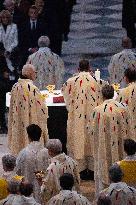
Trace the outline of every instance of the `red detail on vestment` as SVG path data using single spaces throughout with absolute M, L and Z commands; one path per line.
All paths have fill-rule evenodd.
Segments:
M 115 132 L 116 128 L 114 125 L 114 130 Z
M 121 112 L 123 118 L 124 118 L 124 114 L 125 113 Z
M 23 98 L 26 102 L 26 99 L 24 95 L 23 94 Z
M 48 59 L 48 62 L 51 66 L 51 63 Z
M 82 99 L 82 103 L 83 105 L 83 101 Z
M 128 106 L 128 98 L 125 102 Z
M 93 87 L 91 87 L 92 91 L 95 92 L 95 88 Z
M 40 101 L 37 101 L 38 104 L 41 105 Z
M 112 107 L 110 107 L 110 111 L 112 112 Z
M 70 84 L 69 93 L 70 95 L 71 92 L 71 86 Z
M 84 81 L 80 80 L 80 88 L 82 86 L 82 82 Z
M 117 201 L 118 197 L 119 193 L 117 191 L 116 198 Z
M 16 113 L 18 110 L 16 105 L 16 107 Z
M 98 125 L 100 121 L 100 113 L 98 113 Z

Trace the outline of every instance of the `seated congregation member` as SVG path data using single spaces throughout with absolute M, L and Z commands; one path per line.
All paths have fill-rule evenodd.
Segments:
M 59 180 L 60 180 L 61 192 L 60 190 L 59 194 L 53 197 L 48 201 L 47 205 L 70 205 L 74 204 L 79 205 L 89 205 L 91 204 L 87 198 L 79 194 L 75 191 L 72 190 L 72 189 L 74 185 L 74 179 L 72 174 L 66 173 L 62 175 Z
M 129 64 L 133 61 L 136 61 L 136 52 L 135 54 L 132 50 L 132 43 L 130 38 L 126 37 L 122 39 L 122 47 L 124 48 L 123 51 L 120 52 L 114 55 L 111 60 L 109 64 L 108 69 L 110 77 L 110 82 L 111 84 L 115 83 L 119 83 L 121 87 L 121 88 L 126 87 L 126 82 L 124 80 L 124 71 L 128 68 Z
M 134 140 L 130 139 L 125 139 L 124 142 L 124 150 L 127 155 L 126 158 L 118 162 L 118 164 L 121 168 L 123 172 L 123 176 L 122 181 L 128 184 L 128 185 L 133 187 L 136 188 L 136 142 Z
M 43 201 L 46 205 L 47 200 L 48 201 L 54 196 L 59 193 L 61 188 L 60 185 L 59 178 L 65 173 L 69 173 L 73 175 L 74 179 L 74 185 L 76 190 L 79 190 L 79 184 L 80 182 L 78 169 L 77 164 L 72 158 L 68 156 L 64 153 L 60 153 L 62 152 L 62 145 L 59 139 L 49 139 L 46 146 L 48 150 L 48 152 L 51 158 L 51 162 L 45 174 L 45 178 L 41 180 L 40 178 L 36 178 L 39 180 L 39 184 L 41 184 L 41 192 L 43 200 Z
M 49 47 L 50 41 L 48 37 L 46 36 L 41 36 L 38 40 L 38 42 L 39 50 L 33 54 L 29 56 L 27 63 L 29 63 L 35 66 L 37 73 L 37 77 L 35 83 L 35 84 L 40 90 L 44 90 L 47 85 L 51 84 L 55 85 L 56 90 L 61 88 L 63 83 L 64 69 L 64 64 L 62 60 L 57 54 L 53 53 Z
M 11 96 L 9 112 L 8 131 L 8 145 L 11 151 L 11 153 L 13 153 L 17 155 L 29 142 L 29 141 L 26 128 L 31 124 L 37 124 L 42 130 L 42 134 L 41 141 L 45 144 L 48 138 L 47 124 L 48 112 L 44 99 L 39 90 L 33 83 L 36 77 L 36 73 L 35 69 L 32 65 L 28 64 L 23 67 L 22 71 L 22 75 L 20 79 L 18 81 L 13 87 L 11 92 Z
M 18 42 L 18 34 L 17 25 L 12 22 L 12 17 L 9 11 L 7 10 L 3 10 L 0 14 L 1 18 L 0 31 L 0 42 L 3 43 L 5 50 L 5 55 L 7 64 L 9 71 L 10 71 L 9 76 L 11 87 L 15 82 L 15 70 L 12 64 L 10 57 L 11 53 L 16 46 L 17 48 Z
M 97 205 L 112 205 L 112 203 L 109 197 L 105 195 L 101 194 L 103 195 L 100 195 L 97 201 Z
M 134 187 L 129 187 L 126 183 L 122 182 L 123 173 L 120 167 L 116 164 L 115 164 L 111 166 L 109 170 L 109 176 L 111 183 L 109 187 L 101 192 L 102 195 L 102 193 L 109 197 L 111 200 L 112 204 L 117 205 L 129 205 L 127 204 L 135 205 L 136 203 L 136 189 L 132 188 Z
M 63 94 L 68 112 L 67 131 L 67 146 L 68 154 L 72 157 L 77 160 L 79 166 L 79 170 L 82 171 L 88 168 L 88 161 L 91 160 L 92 154 L 92 152 L 90 144 L 91 143 L 88 137 L 87 136 L 87 131 L 86 127 L 90 117 L 90 113 L 92 112 L 93 108 L 102 103 L 102 98 L 101 89 L 103 85 L 102 81 L 98 82 L 92 75 L 91 77 L 90 70 L 89 61 L 87 60 L 81 60 L 79 63 L 79 73 L 75 76 L 68 79 L 66 83 L 65 82 L 61 90 Z
M 10 182 L 12 180 L 18 180 L 16 181 L 21 182 L 23 180 L 23 176 L 19 176 L 15 173 L 14 169 L 16 165 L 16 158 L 13 156 L 9 154 L 5 155 L 2 158 L 3 172 L 0 177 L 0 200 L 6 197 L 7 197 L 8 193 L 8 182 Z
M 108 170 L 111 165 L 115 162 L 118 161 L 123 158 L 124 153 L 123 152 L 123 141 L 124 139 L 132 136 L 131 129 L 131 122 L 129 113 L 127 107 L 113 99 L 114 93 L 114 89 L 113 87 L 109 85 L 105 85 L 102 89 L 102 93 L 104 102 L 100 105 L 94 108 L 91 114 L 90 122 L 89 122 L 88 126 L 90 138 L 93 144 L 94 158 L 94 166 L 95 182 L 95 186 L 96 194 L 100 192 L 104 187 L 104 186 L 109 184 L 108 174 Z
M 13 155 L 7 154 L 8 155 L 4 155 L 2 158 L 2 163 L 4 172 L 3 172 L 2 176 L 5 180 L 9 181 L 14 178 L 14 177 L 16 174 L 14 170 L 14 169 L 16 165 L 16 159 Z
M 21 175 L 25 177 L 25 180 L 29 181 L 33 186 L 34 197 L 35 197 L 37 201 L 41 199 L 39 197 L 40 191 L 40 187 L 35 177 L 35 173 L 38 171 L 46 171 L 46 170 L 48 166 L 48 151 L 43 145 L 40 141 L 41 136 L 42 132 L 41 128 L 38 125 L 32 124 L 27 127 L 27 132 L 30 143 L 22 150 L 21 151 L 18 156 L 16 162 L 16 166 L 15 171 L 16 169 L 17 174 Z
M 118 101 L 122 103 L 126 103 L 128 106 L 132 120 L 133 127 L 134 131 L 133 135 L 133 139 L 136 140 L 136 61 L 135 61 L 129 65 L 128 69 L 125 70 L 124 76 L 125 80 L 128 85 L 126 88 L 122 89 L 119 91 L 119 95 L 117 99 Z
M 8 196 L 2 200 L 0 201 L 0 205 L 12 205 L 15 198 L 18 197 L 19 197 L 19 190 L 20 182 L 16 180 L 13 180 L 9 181 L 7 186 Z
M 21 182 L 19 189 L 19 194 L 21 195 L 16 196 L 11 204 L 12 205 L 39 205 L 41 204 L 37 203 L 35 199 L 32 194 L 33 194 L 33 185 L 31 183 L 27 182 L 23 182 L 22 184 Z

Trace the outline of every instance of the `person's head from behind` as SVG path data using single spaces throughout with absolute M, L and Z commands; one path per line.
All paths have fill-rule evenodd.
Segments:
M 20 182 L 16 180 L 12 180 L 8 182 L 8 188 L 7 188 L 9 193 L 12 194 L 19 194 L 20 184 Z
M 6 10 L 10 11 L 8 12 L 13 12 L 15 7 L 15 2 L 12 0 L 5 0 L 3 4 Z
M 136 142 L 134 140 L 130 139 L 125 139 L 124 142 L 124 150 L 128 156 L 134 155 L 136 152 Z
M 98 199 L 97 201 L 97 205 L 112 205 L 112 203 L 109 197 L 110 196 L 107 196 L 103 194 L 101 194 Z
M 52 157 L 54 157 L 58 155 L 62 152 L 62 144 L 59 139 L 49 139 L 47 142 L 46 147 L 48 150 L 49 155 Z
M 19 190 L 21 195 L 25 196 L 26 197 L 30 197 L 32 195 L 33 191 L 33 185 L 31 183 L 27 182 L 22 182 L 20 185 L 20 189 Z
M 50 43 L 50 38 L 49 40 L 48 36 L 41 36 L 38 40 L 38 44 L 39 48 L 45 47 L 49 47 Z
M 79 69 L 78 67 L 79 72 L 84 72 L 82 71 L 89 72 L 90 70 L 90 68 L 89 61 L 84 59 L 82 60 L 80 60 L 79 63 Z
M 112 99 L 114 96 L 114 90 L 113 86 L 109 85 L 106 85 L 102 87 L 102 95 L 104 100 Z
M 12 22 L 12 17 L 9 11 L 7 10 L 2 10 L 0 14 L 1 18 L 1 23 L 6 26 L 11 24 Z
M 38 10 L 36 6 L 34 5 L 33 5 L 29 8 L 28 15 L 32 21 L 33 21 L 37 20 L 38 16 Z
M 39 126 L 35 124 L 32 124 L 30 125 L 26 128 L 28 136 L 30 142 L 35 141 L 39 141 L 41 137 L 42 131 L 42 130 Z
M 8 155 L 4 155 L 2 158 L 2 163 L 4 171 L 7 171 L 5 172 L 9 171 L 13 171 L 16 165 L 16 159 L 13 155 L 7 154 Z
M 128 67 L 125 71 L 124 74 L 124 78 L 127 84 L 134 82 L 136 82 L 136 61 L 132 62 L 131 62 Z
M 31 64 L 27 64 L 23 66 L 22 72 L 22 76 L 29 79 L 33 81 L 36 79 L 36 75 L 37 73 L 34 66 Z
M 74 179 L 72 174 L 68 173 L 64 173 L 60 178 L 59 181 L 60 179 L 60 185 L 63 190 L 72 190 L 72 188 L 74 185 Z
M 125 37 L 123 38 L 122 39 L 122 46 L 124 49 L 128 49 L 132 48 L 132 42 L 130 38 L 129 37 Z
M 112 165 L 109 169 L 109 178 L 111 182 L 116 183 L 121 182 L 122 181 L 123 173 L 119 165 L 115 163 L 115 164 Z

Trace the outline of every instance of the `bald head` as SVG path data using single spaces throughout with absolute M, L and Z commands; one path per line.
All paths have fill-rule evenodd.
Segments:
M 130 38 L 126 37 L 125 36 L 122 40 L 122 47 L 128 49 L 132 48 L 132 42 Z
M 31 64 L 26 64 L 25 66 L 24 64 L 22 71 L 22 75 L 27 78 L 34 81 L 36 78 L 36 74 L 35 67 Z

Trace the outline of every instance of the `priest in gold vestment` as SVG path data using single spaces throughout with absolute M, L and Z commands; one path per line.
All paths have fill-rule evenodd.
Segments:
M 94 107 L 98 106 L 102 101 L 102 97 L 101 90 L 103 83 L 102 81 L 98 82 L 90 73 L 89 61 L 85 60 L 81 60 L 79 63 L 79 72 L 76 76 L 72 77 L 63 85 L 62 90 L 68 112 L 67 133 L 67 144 L 68 154 L 73 157 L 77 161 L 79 166 L 79 170 L 82 171 L 88 168 L 88 163 L 91 158 L 92 154 L 89 144 L 90 143 L 87 136 L 87 131 L 86 127 L 90 117 L 90 114 Z
M 22 77 L 18 81 L 13 87 L 11 92 L 11 96 L 9 112 L 8 129 L 8 145 L 12 153 L 16 155 L 29 143 L 27 135 L 26 127 L 31 124 L 37 124 L 42 130 L 42 143 L 46 143 L 48 137 L 47 126 L 48 111 L 47 110 L 44 99 L 39 90 L 33 83 L 36 77 L 36 74 L 35 69 L 32 65 L 28 64 L 23 67 L 22 72 Z
M 108 170 L 111 165 L 115 162 L 118 161 L 123 158 L 124 155 L 123 150 L 123 139 L 132 137 L 131 132 L 131 121 L 127 106 L 120 103 L 113 99 L 112 99 L 114 95 L 114 89 L 113 87 L 109 85 L 105 85 L 102 89 L 102 91 L 104 102 L 100 105 L 95 108 L 91 114 L 90 122 L 88 123 L 89 137 L 94 146 L 93 148 L 94 160 L 94 166 L 95 184 L 96 196 L 104 187 L 104 186 L 109 184 L 108 174 Z
M 128 85 L 126 88 L 120 90 L 119 95 L 117 100 L 122 103 L 126 103 L 128 106 L 130 113 L 134 130 L 133 137 L 134 140 L 136 140 L 136 61 L 131 64 L 130 64 L 129 68 L 125 70 L 124 75 L 125 80 Z

